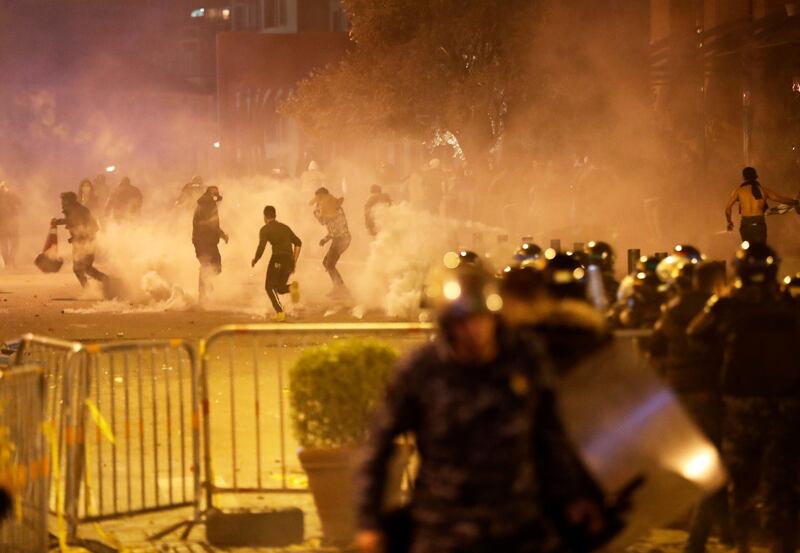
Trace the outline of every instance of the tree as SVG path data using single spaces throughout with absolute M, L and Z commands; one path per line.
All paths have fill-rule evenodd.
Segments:
M 469 163 L 480 168 L 501 144 L 506 161 L 563 156 L 629 151 L 630 135 L 642 135 L 641 122 L 646 120 L 649 99 L 647 91 L 647 12 L 639 0 L 350 0 L 343 0 L 352 21 L 352 49 L 340 64 L 325 69 L 301 83 L 282 111 L 298 120 L 309 133 L 322 139 L 407 138 L 432 144 L 436 137 L 449 132 L 457 139 Z
M 449 132 L 456 137 L 467 156 L 475 160 L 484 157 L 501 139 L 509 115 L 516 105 L 524 105 L 536 93 L 537 83 L 527 61 L 531 31 L 537 20 L 537 1 L 531 0 L 343 0 L 351 19 L 353 48 L 340 64 L 325 69 L 303 82 L 284 107 L 284 113 L 295 117 L 307 131 L 321 138 L 364 137 L 409 138 L 429 143 L 438 135 Z

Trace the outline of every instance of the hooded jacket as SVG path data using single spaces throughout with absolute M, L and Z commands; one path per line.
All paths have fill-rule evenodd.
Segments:
M 217 246 L 223 234 L 220 226 L 218 209 L 216 201 L 211 193 L 206 192 L 198 200 L 193 219 L 193 226 L 192 241 L 196 248 L 213 248 Z

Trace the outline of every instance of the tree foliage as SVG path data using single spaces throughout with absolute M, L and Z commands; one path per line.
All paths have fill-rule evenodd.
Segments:
M 308 132 L 323 139 L 364 138 L 406 138 L 430 143 L 437 134 L 452 132 L 471 162 L 481 164 L 495 147 L 535 156 L 551 156 L 554 149 L 586 154 L 588 150 L 615 149 L 611 136 L 621 129 L 631 132 L 647 113 L 647 12 L 641 0 L 410 0 L 343 0 L 351 18 L 353 47 L 343 61 L 303 81 L 283 111 L 299 120 Z M 618 143 L 631 141 L 629 137 L 619 137 Z
M 538 85 L 528 62 L 531 30 L 536 27 L 539 9 L 535 0 L 343 0 L 351 19 L 353 48 L 339 65 L 325 69 L 302 83 L 283 111 L 298 119 L 307 131 L 322 138 L 363 137 L 401 137 L 429 141 L 438 133 L 452 132 L 467 152 L 485 152 L 497 143 L 515 106 L 524 105 L 537 93 Z

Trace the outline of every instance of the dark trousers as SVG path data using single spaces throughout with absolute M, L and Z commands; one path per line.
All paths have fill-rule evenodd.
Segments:
M 274 309 L 278 314 L 284 311 L 283 307 L 279 297 L 280 294 L 285 294 L 289 292 L 288 280 L 294 270 L 294 261 L 293 256 L 281 255 L 273 255 L 270 260 L 266 278 L 265 289 Z
M 764 525 L 770 540 L 770 548 L 773 553 L 793 553 L 797 545 L 798 517 L 798 443 L 800 439 L 796 423 L 800 418 L 800 402 L 791 399 L 755 398 L 726 398 L 723 454 L 730 476 L 731 507 L 735 537 L 740 550 L 749 550 L 750 530 L 756 515 L 756 501 L 760 487 L 764 487 Z
M 342 278 L 336 267 L 339 260 L 342 255 L 348 248 L 352 238 L 348 235 L 345 236 L 333 238 L 330 248 L 325 256 L 323 260 L 323 265 L 328 273 L 335 287 L 340 288 L 345 286 Z
M 767 240 L 767 228 L 766 221 L 764 216 L 754 216 L 752 217 L 742 217 L 740 228 L 740 234 L 742 241 L 747 241 L 751 243 L 761 243 L 766 244 Z
M 689 529 L 689 533 L 685 550 L 689 553 L 703 553 L 712 530 L 716 524 L 719 528 L 721 540 L 727 544 L 733 540 L 728 501 L 728 493 L 725 488 L 718 492 L 704 499 L 696 508 L 693 514 Z M 721 399 L 714 394 L 708 393 L 682 393 L 680 397 L 682 402 L 694 420 L 717 447 L 721 447 L 722 437 L 722 425 L 723 409 Z
M 93 265 L 95 259 L 94 248 L 94 244 L 86 242 L 77 242 L 73 241 L 73 271 L 80 283 L 82 287 L 86 287 L 89 277 L 102 283 L 106 283 L 108 279 L 107 275 L 96 269 Z
M 199 296 L 201 300 L 213 291 L 212 281 L 214 277 L 220 274 L 222 269 L 221 260 L 221 255 L 217 244 L 209 244 L 205 245 L 199 244 L 195 244 L 196 256 L 201 265 L 199 277 Z

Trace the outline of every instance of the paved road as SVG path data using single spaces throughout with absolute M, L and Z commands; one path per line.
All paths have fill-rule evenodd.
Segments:
M 253 303 L 244 305 L 220 304 L 205 310 L 195 306 L 182 306 L 178 309 L 165 309 L 161 306 L 134 305 L 122 302 L 100 302 L 96 299 L 80 298 L 80 290 L 72 273 L 66 272 L 50 275 L 28 271 L 22 272 L 0 271 L 0 342 L 13 340 L 28 332 L 65 339 L 84 341 L 123 339 L 138 339 L 179 337 L 194 341 L 206 335 L 213 329 L 224 324 L 264 322 L 269 311 L 260 280 L 243 282 L 242 286 L 252 290 Z M 350 315 L 350 310 L 312 296 L 293 320 L 305 322 L 330 322 L 359 320 Z M 386 320 L 380 313 L 367 313 L 365 320 Z M 327 287 L 327 282 L 319 285 Z

